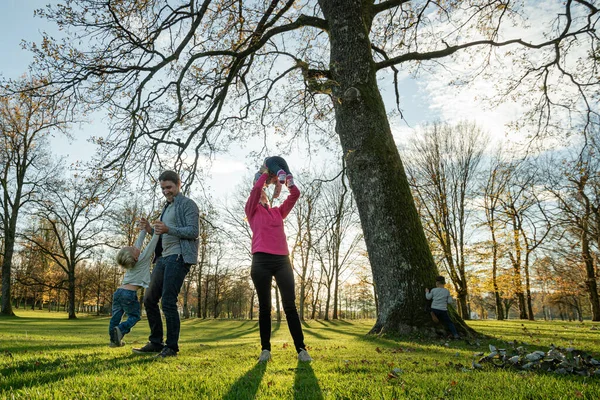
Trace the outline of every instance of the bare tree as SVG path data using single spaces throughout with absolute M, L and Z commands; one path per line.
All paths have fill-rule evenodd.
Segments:
M 534 319 L 532 306 L 530 270 L 535 252 L 548 237 L 551 225 L 546 209 L 547 205 L 545 200 L 540 199 L 540 172 L 535 163 L 527 158 L 521 158 L 506 164 L 506 187 L 499 199 L 501 204 L 503 224 L 506 229 L 506 237 L 508 244 L 506 253 L 510 260 L 513 270 L 514 284 L 519 307 L 520 319 Z
M 286 225 L 293 226 L 293 234 L 288 234 L 288 236 L 293 237 L 293 245 L 291 246 L 290 259 L 292 266 L 298 278 L 295 283 L 300 287 L 298 299 L 299 303 L 298 311 L 300 320 L 305 320 L 305 309 L 310 287 L 310 277 L 314 275 L 313 265 L 315 240 L 316 217 L 316 204 L 320 195 L 320 185 L 307 185 L 302 187 L 302 195 L 295 205 L 290 214 L 292 218 L 288 217 L 286 220 Z M 302 179 L 295 178 L 297 181 Z
M 498 282 L 498 265 L 500 257 L 499 251 L 500 247 L 500 243 L 498 235 L 502 230 L 501 221 L 498 217 L 498 214 L 501 210 L 500 197 L 505 189 L 505 185 L 509 182 L 506 178 L 503 157 L 500 150 L 494 154 L 490 160 L 484 185 L 482 189 L 483 195 L 483 207 L 485 218 L 485 226 L 490 230 L 491 243 L 492 283 L 496 315 L 497 320 L 505 320 L 504 308 L 502 302 L 502 298 Z
M 537 42 L 520 39 L 512 25 L 522 23 L 532 11 L 522 2 L 502 3 L 486 0 L 471 2 L 441 2 L 399 0 L 348 2 L 323 0 L 254 2 L 190 1 L 173 4 L 165 0 L 125 2 L 99 2 L 95 0 L 65 0 L 63 5 L 38 10 L 38 14 L 61 25 L 69 37 L 60 43 L 45 34 L 42 45 L 31 45 L 39 70 L 52 71 L 51 85 L 58 100 L 77 107 L 80 99 L 93 106 L 108 105 L 114 125 L 104 147 L 113 165 L 134 162 L 154 163 L 157 159 L 180 165 L 189 159 L 195 167 L 200 154 L 246 138 L 253 132 L 287 131 L 294 137 L 303 133 L 328 132 L 333 119 L 346 163 L 349 181 L 359 212 L 379 300 L 379 315 L 372 332 L 430 329 L 431 323 L 421 312 L 423 301 L 421 293 L 438 272 L 428 246 L 393 137 L 377 79 L 377 72 L 391 70 L 396 84 L 397 107 L 399 111 L 398 67 L 410 69 L 417 75 L 456 56 L 472 51 L 477 62 L 475 73 L 480 74 L 494 60 L 506 59 L 511 52 L 521 58 L 503 89 L 507 97 L 516 93 L 540 93 L 539 100 L 530 109 L 542 133 L 557 122 L 569 122 L 560 111 L 566 109 L 590 119 L 597 113 L 597 102 L 593 101 L 598 89 L 596 46 L 598 38 L 596 26 L 600 14 L 595 4 L 585 0 L 569 0 L 556 4 L 556 18 L 548 23 Z
M 328 321 L 331 308 L 332 310 L 332 319 L 338 319 L 339 304 L 340 276 L 349 265 L 356 257 L 358 246 L 362 239 L 362 234 L 357 218 L 356 206 L 351 197 L 351 193 L 346 182 L 345 173 L 343 169 L 339 179 L 323 183 L 319 204 L 318 229 L 320 233 L 316 253 L 321 265 L 325 280 L 326 293 L 324 319 Z
M 594 257 L 597 264 L 600 247 L 598 240 L 598 210 L 600 206 L 600 172 L 600 148 L 597 134 L 590 143 L 585 142 L 565 155 L 561 162 L 557 162 L 552 158 L 548 163 L 547 171 L 547 189 L 557 201 L 560 213 L 557 219 L 557 224 L 565 229 L 565 234 L 573 237 L 578 243 L 580 254 L 580 261 L 583 265 L 586 272 L 585 283 L 592 311 L 592 320 L 600 322 L 600 299 L 597 282 L 598 278 L 594 262 Z M 596 255 L 593 250 L 595 243 L 596 249 Z
M 61 108 L 50 98 L 39 97 L 32 92 L 22 92 L 11 95 L 0 94 L 0 183 L 2 199 L 1 204 L 0 221 L 3 233 L 1 246 L 2 252 L 2 289 L 0 315 L 14 315 L 11 305 L 11 271 L 16 240 L 18 221 L 21 210 L 39 194 L 39 187 L 53 171 L 50 165 L 47 138 L 51 133 L 66 129 L 68 123 L 60 117 Z M 30 83 L 24 80 L 14 83 L 18 90 Z
M 479 166 L 487 142 L 485 133 L 473 123 L 463 122 L 453 125 L 436 122 L 423 128 L 423 132 L 411 141 L 407 165 L 407 171 L 427 233 L 435 245 L 434 250 L 451 278 L 457 293 L 458 303 L 460 314 L 463 319 L 469 319 L 468 288 L 466 249 L 469 239 L 468 232 L 472 231 L 469 226 L 472 213 Z
M 81 262 L 91 257 L 94 250 L 103 247 L 112 245 L 110 238 L 105 235 L 107 228 L 112 222 L 105 218 L 115 196 L 113 189 L 104 176 L 87 176 L 75 174 L 71 179 L 57 179 L 44 187 L 44 197 L 36 201 L 35 216 L 45 222 L 37 228 L 25 233 L 26 239 L 34 244 L 37 249 L 52 259 L 63 271 L 67 278 L 68 310 L 68 319 L 76 319 L 75 306 L 76 279 L 77 269 Z M 43 239 L 48 237 L 52 237 L 51 242 Z

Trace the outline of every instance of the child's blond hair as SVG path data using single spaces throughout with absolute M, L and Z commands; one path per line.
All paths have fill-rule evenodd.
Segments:
M 124 247 L 120 249 L 116 256 L 116 261 L 118 265 L 125 269 L 130 269 L 136 264 L 136 260 L 132 252 L 131 247 Z

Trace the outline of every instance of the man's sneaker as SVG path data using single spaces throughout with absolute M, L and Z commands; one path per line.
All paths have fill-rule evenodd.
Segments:
M 174 350 L 168 347 L 164 347 L 161 352 L 157 354 L 154 358 L 160 358 L 175 357 L 177 356 L 177 352 Z
M 152 342 L 148 342 L 147 344 L 140 348 L 134 348 L 132 349 L 133 353 L 140 354 L 148 354 L 159 353 L 164 349 L 163 345 L 156 344 Z
M 270 360 L 271 358 L 271 354 L 269 350 L 262 350 L 262 351 L 259 356 L 258 361 L 259 362 L 266 362 Z
M 304 362 L 308 362 L 312 361 L 312 359 L 306 350 L 302 349 L 298 354 L 298 360 Z

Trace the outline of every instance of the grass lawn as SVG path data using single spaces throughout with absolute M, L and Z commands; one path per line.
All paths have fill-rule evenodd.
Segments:
M 487 363 L 479 371 L 471 367 L 479 352 L 489 353 L 489 344 L 504 348 L 508 341 L 524 342 L 528 350 L 547 350 L 550 344 L 582 350 L 600 358 L 600 327 L 598 323 L 506 321 L 472 321 L 468 323 L 477 331 L 495 337 L 475 342 L 380 338 L 365 336 L 375 321 L 308 321 L 303 326 L 309 352 L 315 360 L 310 364 L 298 362 L 286 324 L 273 322 L 272 361 L 260 364 L 256 362 L 260 349 L 257 321 L 189 320 L 182 323 L 179 357 L 162 360 L 132 354 L 131 348 L 145 344 L 149 331 L 146 319 L 141 320 L 131 333 L 125 336 L 126 347 L 108 348 L 108 317 L 82 317 L 74 321 L 67 320 L 65 314 L 16 310 L 18 317 L 0 318 L 0 399 L 333 399 L 600 399 L 600 378 L 497 368 Z

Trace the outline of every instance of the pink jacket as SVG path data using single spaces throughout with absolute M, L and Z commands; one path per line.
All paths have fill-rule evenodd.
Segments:
M 264 173 L 257 181 L 253 187 L 245 207 L 245 212 L 253 234 L 252 239 L 252 253 L 261 252 L 277 255 L 289 255 L 289 252 L 284 227 L 283 221 L 287 216 L 300 196 L 300 192 L 296 185 L 289 188 L 290 193 L 284 202 L 278 207 L 264 207 L 260 203 L 261 192 L 269 174 Z

